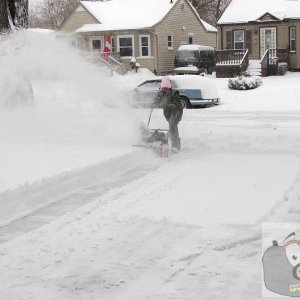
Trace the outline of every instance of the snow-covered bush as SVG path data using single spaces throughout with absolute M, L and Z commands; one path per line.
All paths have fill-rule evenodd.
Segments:
M 258 87 L 262 84 L 262 80 L 260 77 L 256 76 L 246 76 L 242 75 L 234 78 L 230 78 L 228 81 L 228 87 L 231 89 L 242 90 L 246 90 L 253 89 Z

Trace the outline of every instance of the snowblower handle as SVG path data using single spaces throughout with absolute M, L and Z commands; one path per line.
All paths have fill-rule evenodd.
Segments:
M 152 106 L 150 113 L 147 125 L 148 128 L 150 123 L 150 122 L 153 110 L 153 108 Z

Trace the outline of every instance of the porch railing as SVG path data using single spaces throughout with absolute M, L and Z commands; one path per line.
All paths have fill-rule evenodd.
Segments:
M 269 63 L 270 59 L 269 60 L 270 54 L 270 49 L 267 49 L 264 54 L 261 60 L 261 72 L 263 77 L 268 76 Z
M 247 70 L 249 63 L 249 53 L 248 49 L 244 49 L 240 50 L 230 49 L 232 50 L 217 50 L 216 53 L 216 76 L 219 77 L 233 77 L 238 75 Z
M 247 48 L 246 51 L 241 61 L 241 69 L 242 71 L 246 71 L 249 65 L 249 51 Z
M 94 63 L 99 63 L 99 62 L 107 67 L 110 73 L 110 75 L 112 75 L 114 71 L 118 73 L 122 74 L 126 73 L 127 70 L 124 64 L 117 59 L 119 58 L 120 60 L 120 56 L 119 53 L 108 53 L 95 51 L 93 52 L 83 52 L 84 57 L 88 60 Z
M 216 51 L 216 65 L 241 65 L 242 63 L 246 63 L 247 65 L 248 59 L 248 49 L 238 50 L 232 49 L 230 50 L 220 50 Z
M 280 63 L 287 63 L 288 61 L 288 49 L 270 48 L 265 51 L 265 52 L 261 60 L 262 76 L 267 76 L 272 75 L 272 74 L 277 72 L 279 62 Z

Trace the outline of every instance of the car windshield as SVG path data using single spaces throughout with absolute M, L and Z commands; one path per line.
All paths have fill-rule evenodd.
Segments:
M 176 57 L 180 59 L 195 58 L 197 58 L 197 51 L 191 50 L 181 50 L 183 51 L 178 51 Z

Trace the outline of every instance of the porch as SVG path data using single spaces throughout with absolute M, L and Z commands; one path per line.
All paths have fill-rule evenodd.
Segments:
M 221 78 L 226 78 L 235 77 L 240 75 L 245 72 L 251 73 L 249 69 L 249 53 L 248 49 L 238 50 L 216 50 L 216 77 Z M 288 69 L 288 49 L 273 49 L 271 48 L 266 50 L 262 58 L 259 62 L 260 66 L 260 73 L 257 69 L 255 75 L 265 76 L 280 75 L 284 75 Z
M 249 53 L 248 49 L 239 50 L 231 49 L 229 50 L 217 50 L 216 53 L 216 77 L 221 78 L 225 78 L 238 76 L 239 75 L 247 70 L 249 63 Z
M 269 48 L 271 49 L 267 49 L 262 59 L 261 60 L 261 68 L 262 76 L 266 76 L 283 75 L 287 72 L 288 68 L 288 50 L 286 49 L 275 49 Z

